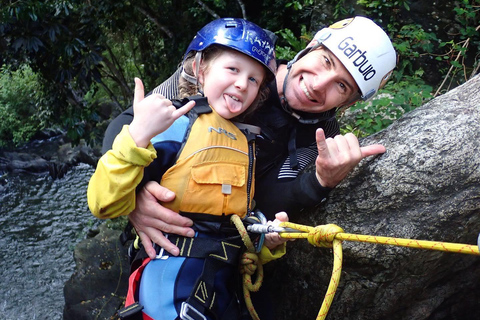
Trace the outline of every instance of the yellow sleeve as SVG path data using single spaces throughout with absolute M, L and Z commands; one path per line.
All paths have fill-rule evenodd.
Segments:
M 284 242 L 284 243 L 278 246 L 274 249 L 268 249 L 264 244 L 261 249 L 260 254 L 259 252 L 259 257 L 262 264 L 265 264 L 273 260 L 275 260 L 281 258 L 286 252 L 286 242 Z
M 136 188 L 143 178 L 144 168 L 150 164 L 156 157 L 156 152 L 151 143 L 145 148 L 137 147 L 128 130 L 128 125 L 125 125 L 115 139 L 112 148 L 100 158 L 96 169 L 89 182 L 87 193 L 88 203 L 91 212 L 97 217 L 102 219 L 113 218 L 123 215 L 128 215 L 135 207 L 135 192 Z

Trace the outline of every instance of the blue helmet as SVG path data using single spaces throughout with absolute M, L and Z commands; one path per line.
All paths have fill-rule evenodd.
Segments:
M 275 51 L 275 39 L 264 30 L 255 24 L 246 20 L 237 18 L 220 18 L 209 23 L 200 30 L 193 39 L 188 47 L 184 56 L 186 57 L 191 51 L 195 51 L 199 52 L 210 46 L 215 44 L 224 46 L 231 49 L 241 52 L 256 60 L 266 67 L 272 74 L 266 78 L 274 77 L 276 72 Z

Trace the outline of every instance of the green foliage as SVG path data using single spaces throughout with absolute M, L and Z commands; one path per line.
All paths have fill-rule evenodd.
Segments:
M 396 68 L 394 77 L 396 81 L 401 80 L 404 74 L 411 75 L 419 70 L 414 61 L 421 56 L 427 55 L 431 55 L 434 51 L 435 46 L 439 41 L 433 32 L 426 32 L 419 24 L 409 24 L 401 27 L 396 33 L 395 41 L 393 43 L 398 56 L 399 56 L 398 63 Z
M 24 77 L 25 83 L 33 82 L 30 77 L 35 74 L 37 86 L 33 91 L 39 96 L 29 97 L 29 103 L 20 105 L 18 113 L 11 110 L 25 94 L 2 96 L 0 134 L 2 139 L 11 139 L 17 143 L 26 139 L 38 128 L 58 125 L 67 130 L 70 137 L 78 141 L 81 137 L 91 141 L 100 139 L 107 119 L 100 117 L 100 105 L 106 102 L 113 105 L 117 112 L 129 106 L 133 96 L 133 80 L 135 76 L 142 78 L 148 92 L 175 71 L 188 44 L 199 29 L 215 17 L 243 17 L 278 33 L 277 57 L 290 60 L 308 43 L 318 27 L 353 15 L 365 15 L 372 18 L 385 29 L 392 38 L 399 57 L 399 62 L 391 81 L 382 92 L 390 94 L 391 98 L 382 98 L 372 103 L 386 114 L 386 120 L 380 120 L 377 113 L 371 113 L 372 119 L 360 118 L 358 123 L 350 124 L 352 129 L 358 128 L 366 133 L 382 128 L 408 109 L 407 105 L 418 106 L 420 102 L 428 99 L 432 91 L 426 84 L 437 86 L 441 79 L 436 84 L 425 80 L 431 70 L 422 70 L 422 61 L 427 61 L 447 82 L 436 90 L 442 92 L 465 81 L 479 70 L 480 37 L 478 30 L 480 23 L 480 0 L 459 0 L 454 2 L 451 16 L 438 19 L 449 23 L 447 28 L 425 26 L 423 21 L 409 21 L 411 0 L 364 0 L 350 1 L 276 0 L 254 1 L 221 0 L 187 1 L 158 0 L 130 1 L 103 0 L 91 1 L 61 0 L 22 0 L 5 2 L 0 8 L 0 64 L 9 66 L 8 70 L 20 69 L 21 65 L 30 65 L 31 75 Z M 22 86 L 4 86 L 6 74 L 5 68 L 2 72 L 2 91 L 18 92 Z M 29 110 L 19 123 L 17 116 L 24 107 Z M 445 4 L 438 1 L 436 7 Z M 449 34 L 441 33 L 448 28 Z
M 288 29 L 284 29 L 276 32 L 280 39 L 279 42 L 286 43 L 285 47 L 280 44 L 276 45 L 276 54 L 278 59 L 284 59 L 289 60 L 293 59 L 296 54 L 301 50 L 305 48 L 308 42 L 313 38 L 307 34 L 306 27 L 305 25 L 301 25 L 301 32 L 302 36 L 298 37 L 294 34 L 292 30 Z
M 312 0 L 305 0 L 303 1 L 288 1 L 285 5 L 286 8 L 292 7 L 296 10 L 300 10 L 304 9 L 305 6 L 309 6 L 313 5 L 314 1 Z
M 368 16 L 375 17 L 386 27 L 399 57 L 399 61 L 393 75 L 392 79 L 373 101 L 356 103 L 350 110 L 354 120 L 343 120 L 345 124 L 344 132 L 353 131 L 360 136 L 369 135 L 385 128 L 404 114 L 420 106 L 435 96 L 440 91 L 441 85 L 435 94 L 433 89 L 422 77 L 425 73 L 419 65 L 418 61 L 424 57 L 429 59 L 433 58 L 437 61 L 449 63 L 447 65 L 440 63 L 439 70 L 446 77 L 452 77 L 451 83 L 460 84 L 468 79 L 468 74 L 478 72 L 479 64 L 477 55 L 480 48 L 480 38 L 478 32 L 480 20 L 479 0 L 472 1 L 464 0 L 457 2 L 454 10 L 457 23 L 458 34 L 450 34 L 441 38 L 439 32 L 427 31 L 419 24 L 400 24 L 398 13 L 410 11 L 409 1 L 358 0 L 357 4 L 363 6 Z M 446 66 L 450 66 L 448 72 Z M 459 75 L 463 75 L 463 81 Z
M 42 100 L 42 92 L 38 90 L 40 88 L 38 77 L 29 67 L 24 65 L 20 69 L 13 71 L 3 66 L 0 70 L 0 117 L 3 121 L 0 121 L 0 146 L 17 146 L 29 140 L 35 134 L 38 129 L 42 128 L 41 118 L 38 107 Z
M 391 81 L 383 88 L 380 94 L 375 97 L 372 101 L 364 102 L 358 102 L 350 108 L 349 112 L 352 116 L 349 120 L 343 119 L 345 126 L 344 132 L 355 132 L 357 136 L 367 136 L 386 128 L 405 113 L 413 110 L 429 101 L 433 96 L 432 92 L 433 88 L 425 83 L 417 76 L 405 76 L 402 80 L 397 82 Z
M 349 7 L 345 4 L 345 0 L 336 0 L 334 5 L 334 9 L 333 16 L 334 20 L 338 20 L 344 17 L 354 16 L 354 8 Z
M 451 86 L 459 85 L 478 72 L 479 66 L 478 53 L 480 49 L 480 12 L 479 8 L 480 0 L 463 0 L 454 2 L 452 16 L 441 19 L 448 21 L 447 25 L 442 27 L 441 20 L 430 31 L 425 31 L 423 27 L 417 23 L 401 24 L 401 17 L 409 16 L 410 6 L 410 0 L 393 1 L 373 0 L 357 0 L 357 4 L 361 5 L 365 11 L 365 14 L 377 20 L 385 27 L 393 42 L 399 56 L 399 61 L 393 80 L 400 81 L 404 75 L 411 76 L 419 71 L 424 72 L 419 65 L 422 58 L 426 60 L 433 58 L 438 62 L 435 66 L 445 79 L 451 78 L 449 82 Z M 437 90 L 436 95 L 440 93 L 444 81 Z M 442 91 L 444 92 L 452 87 L 447 87 Z M 442 31 L 449 29 L 448 33 Z

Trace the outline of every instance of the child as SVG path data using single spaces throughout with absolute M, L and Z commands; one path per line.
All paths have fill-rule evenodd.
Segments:
M 185 104 L 176 110 L 171 101 L 159 95 L 151 95 L 143 100 L 143 85 L 139 79 L 135 79 L 134 119 L 116 138 L 112 148 L 100 160 L 88 186 L 88 203 L 93 214 L 100 218 L 111 218 L 129 214 L 135 207 L 135 189 L 154 179 L 177 194 L 174 201 L 163 205 L 194 220 L 195 238 L 185 238 L 169 234 L 169 239 L 183 249 L 178 257 L 168 256 L 161 250 L 155 260 L 146 259 L 131 277 L 131 287 L 142 278 L 132 298 L 143 306 L 144 318 L 153 319 L 223 319 L 238 319 L 240 315 L 236 285 L 238 274 L 238 259 L 244 244 L 229 219 L 233 214 L 243 218 L 251 215 L 253 193 L 254 151 L 255 127 L 244 126 L 228 121 L 251 110 L 267 95 L 266 85 L 275 75 L 274 43 L 263 29 L 245 20 L 225 18 L 213 21 L 198 32 L 186 52 L 180 85 L 180 98 L 186 98 L 181 102 L 175 101 L 176 106 Z M 265 245 L 270 248 L 279 243 L 279 238 L 267 237 Z M 191 96 L 200 93 L 205 96 Z

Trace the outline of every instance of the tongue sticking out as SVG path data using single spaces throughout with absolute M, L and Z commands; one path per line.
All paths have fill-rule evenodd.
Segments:
M 225 94 L 224 96 L 225 96 L 226 105 L 229 111 L 233 113 L 236 113 L 242 110 L 242 104 L 237 98 L 233 97 L 230 95 Z

